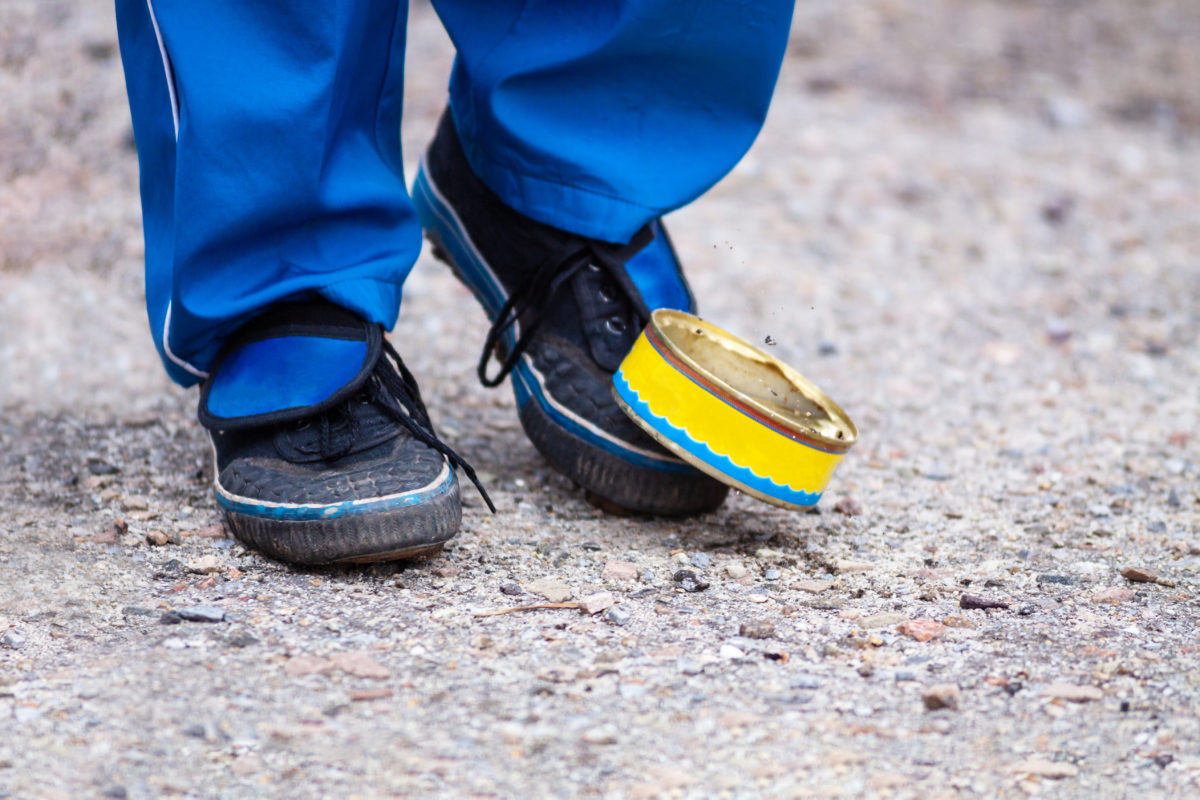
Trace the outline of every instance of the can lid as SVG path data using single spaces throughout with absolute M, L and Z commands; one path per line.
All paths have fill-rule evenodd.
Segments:
M 858 431 L 848 414 L 814 384 L 786 363 L 720 328 L 688 313 L 669 309 L 658 309 L 652 312 L 645 334 L 659 345 L 661 353 L 678 360 L 685 371 L 716 394 L 750 414 L 765 419 L 800 439 L 830 451 L 844 453 L 857 441 Z

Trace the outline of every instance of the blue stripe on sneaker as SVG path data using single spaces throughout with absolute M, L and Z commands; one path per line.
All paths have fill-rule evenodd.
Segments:
M 484 307 L 489 319 L 493 319 L 508 296 L 482 257 L 468 241 L 454 211 L 443 203 L 422 165 L 413 184 L 412 195 L 422 226 L 435 233 L 440 243 L 454 263 L 460 275 Z M 562 412 L 549 400 L 524 355 L 512 373 L 512 386 L 518 407 L 522 409 L 528 401 L 535 400 L 539 408 L 564 430 L 589 444 L 616 455 L 636 466 L 672 473 L 694 473 L 695 468 L 672 456 L 656 458 L 602 437 Z M 515 343 L 516 333 L 510 328 L 505 335 L 506 344 L 510 347 Z
M 224 493 L 218 484 L 216 494 L 219 505 L 230 512 L 247 516 L 282 521 L 311 521 L 378 513 L 423 504 L 449 492 L 455 484 L 455 471 L 447 468 L 442 479 L 418 490 L 383 497 L 344 501 L 331 504 L 293 504 L 269 503 Z

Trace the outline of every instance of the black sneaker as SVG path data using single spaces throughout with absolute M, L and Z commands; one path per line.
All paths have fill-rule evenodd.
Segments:
M 664 230 L 658 222 L 644 228 L 629 245 L 619 246 L 581 237 L 535 222 L 504 205 L 476 176 L 465 159 L 453 122 L 446 113 L 413 186 L 414 201 L 435 252 L 473 292 L 493 322 L 478 369 L 482 383 L 494 387 L 510 375 L 523 426 L 531 441 L 555 468 L 585 488 L 591 501 L 608 510 L 670 515 L 695 514 L 713 510 L 723 502 L 728 487 L 683 462 L 657 444 L 621 411 L 612 395 L 612 377 L 648 319 L 647 287 L 654 286 L 654 305 L 691 305 L 691 298 Z M 643 271 L 641 288 L 633 278 L 635 263 Z M 500 362 L 495 374 L 487 374 L 492 355 Z
M 212 436 L 216 495 L 235 537 L 250 547 L 281 561 L 308 565 L 400 559 L 436 551 L 458 531 L 461 517 L 460 492 L 454 467 L 462 468 L 474 482 L 474 472 L 434 433 L 414 380 L 379 327 L 327 302 L 282 303 L 238 330 L 201 391 L 199 417 Z

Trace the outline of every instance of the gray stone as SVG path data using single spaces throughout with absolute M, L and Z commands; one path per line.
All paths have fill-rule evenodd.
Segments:
M 579 602 L 581 610 L 588 614 L 597 614 L 613 606 L 615 602 L 614 596 L 609 592 L 599 592 L 582 598 Z
M 170 610 L 163 615 L 160 621 L 164 624 L 176 624 L 183 621 L 214 623 L 218 623 L 226 620 L 226 613 L 224 609 L 214 606 L 199 605 Z
M 222 572 L 224 568 L 217 557 L 210 555 L 204 555 L 190 561 L 186 565 L 187 571 L 198 574 L 209 574 Z
M 573 594 L 571 587 L 552 579 L 544 578 L 529 583 L 524 587 L 526 591 L 540 596 L 553 603 L 569 601 Z
M 26 638 L 21 632 L 14 630 L 10 630 L 0 636 L 0 646 L 12 650 L 18 650 L 22 648 L 26 642 Z
M 687 570 L 678 570 L 673 576 L 674 583 L 680 588 L 689 593 L 699 592 L 708 589 L 710 584 L 694 572 Z
M 622 626 L 629 622 L 631 615 L 629 611 L 619 605 L 608 608 L 603 617 L 606 621 L 618 626 Z
M 958 709 L 960 701 L 960 691 L 957 685 L 948 683 L 931 686 L 922 692 L 922 700 L 926 709 L 931 710 L 947 709 L 954 710 Z
M 754 620 L 741 623 L 739 630 L 739 635 L 746 638 L 755 639 L 767 639 L 775 637 L 775 624 L 769 620 Z

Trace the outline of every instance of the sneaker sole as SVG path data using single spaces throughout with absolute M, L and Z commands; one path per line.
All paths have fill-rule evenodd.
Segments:
M 527 436 L 553 467 L 586 489 L 589 502 L 608 511 L 610 505 L 629 512 L 667 516 L 687 516 L 712 511 L 724 502 L 729 488 L 671 455 L 657 453 L 627 444 L 563 407 L 546 392 L 543 378 L 528 356 L 523 356 L 512 372 L 511 382 L 519 410 L 519 416 Z M 467 286 L 491 320 L 507 298 L 501 284 L 469 236 L 458 217 L 429 178 L 423 161 L 413 186 L 413 199 L 435 257 L 449 266 L 460 282 Z M 506 335 L 509 347 L 515 340 L 516 332 L 510 329 Z
M 442 474 L 427 486 L 410 492 L 327 505 L 268 503 L 231 494 L 216 483 L 217 499 L 234 536 L 245 545 L 273 559 L 292 564 L 312 566 L 346 563 L 366 563 L 412 558 L 436 552 L 457 533 L 461 523 L 461 501 L 459 484 L 448 464 Z

